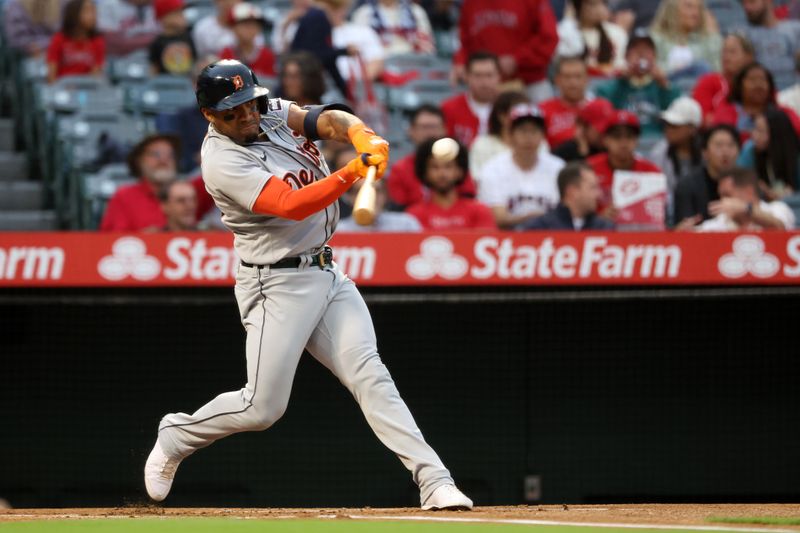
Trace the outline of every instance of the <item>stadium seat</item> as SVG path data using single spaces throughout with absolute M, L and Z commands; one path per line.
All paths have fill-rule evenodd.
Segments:
M 440 30 L 434 32 L 434 38 L 438 56 L 450 60 L 458 49 L 460 44 L 459 40 L 458 29 L 457 28 L 447 31 Z
M 127 165 L 119 163 L 107 165 L 94 174 L 80 175 L 79 180 L 80 194 L 82 202 L 81 209 L 81 229 L 98 229 L 101 218 L 107 203 L 119 187 L 136 182 L 135 178 L 130 175 Z
M 88 111 L 71 116 L 65 120 L 60 120 L 58 124 L 59 140 L 71 144 L 71 162 L 79 168 L 88 168 L 101 155 L 102 145 L 105 138 L 110 143 L 117 145 L 124 150 L 125 146 L 131 147 L 148 132 L 142 121 L 118 112 Z
M 191 28 L 201 19 L 209 15 L 213 15 L 215 11 L 213 0 L 208 1 L 204 0 L 202 1 L 197 1 L 187 2 L 187 4 L 183 11 L 189 28 Z
M 390 109 L 406 112 L 412 110 L 425 103 L 438 105 L 444 100 L 452 96 L 455 92 L 448 80 L 413 80 L 402 86 L 402 87 L 390 88 L 388 94 L 387 104 Z
M 53 168 L 58 170 L 54 173 L 52 189 L 57 209 L 62 216 L 64 223 L 72 228 L 80 227 L 82 196 L 80 176 L 82 172 L 93 171 L 110 161 L 118 161 L 123 159 L 132 146 L 147 133 L 143 120 L 117 112 L 82 112 L 58 123 L 58 141 L 55 146 Z
M 92 76 L 68 76 L 58 79 L 54 84 L 43 87 L 41 91 L 41 106 L 59 113 L 71 113 L 87 109 L 106 111 L 118 111 L 122 109 L 122 95 L 119 89 L 110 85 L 104 78 Z
M 165 75 L 161 75 L 150 78 L 143 83 L 126 84 L 124 89 L 125 95 L 125 109 L 138 115 L 143 114 L 153 115 L 164 112 L 175 111 L 195 102 L 195 93 L 192 81 L 185 77 Z
M 399 54 L 388 56 L 384 62 L 386 70 L 400 72 L 437 66 L 441 64 L 440 59 L 435 56 L 427 54 Z
M 150 75 L 150 66 L 146 49 L 123 57 L 110 59 L 107 70 L 109 78 L 115 83 L 121 83 L 141 81 L 147 79 Z

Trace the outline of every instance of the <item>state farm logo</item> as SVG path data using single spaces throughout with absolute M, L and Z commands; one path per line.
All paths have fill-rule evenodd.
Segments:
M 726 277 L 735 279 L 750 274 L 758 278 L 770 278 L 777 274 L 780 269 L 780 262 L 777 257 L 765 252 L 765 245 L 762 239 L 755 236 L 746 235 L 735 238 L 732 246 L 733 252 L 722 256 L 718 263 L 718 270 Z
M 448 280 L 454 280 L 462 278 L 467 273 L 469 266 L 465 258 L 454 253 L 454 246 L 449 239 L 442 237 L 431 237 L 424 240 L 420 245 L 421 254 L 411 257 L 406 263 L 406 272 L 413 278 L 419 280 L 428 280 L 438 276 Z
M 98 271 L 101 276 L 110 281 L 119 281 L 129 277 L 142 281 L 148 281 L 157 277 L 161 271 L 161 264 L 158 259 L 147 254 L 146 244 L 141 239 L 134 237 L 122 237 L 115 242 L 112 247 L 112 255 L 104 257 L 98 262 Z

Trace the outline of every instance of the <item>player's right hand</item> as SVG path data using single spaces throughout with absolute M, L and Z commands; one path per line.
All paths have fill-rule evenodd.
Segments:
M 389 156 L 389 143 L 362 123 L 359 123 L 352 126 L 348 129 L 348 136 L 356 150 L 360 154 L 382 155 L 386 161 L 382 165 L 378 165 L 377 173 L 377 177 L 381 178 L 387 167 Z
M 362 153 L 357 157 L 351 160 L 345 167 L 345 171 L 351 176 L 353 181 L 366 177 L 369 167 L 374 166 L 378 167 L 378 171 L 376 174 L 376 179 L 379 179 L 385 170 L 387 164 L 387 160 L 383 155 Z

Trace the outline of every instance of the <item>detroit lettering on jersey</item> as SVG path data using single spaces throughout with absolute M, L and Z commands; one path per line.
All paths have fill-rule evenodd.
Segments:
M 280 179 L 297 190 L 331 173 L 323 156 L 314 143 L 287 126 L 289 108 L 292 102 L 272 98 L 268 103 L 268 110 L 261 118 L 261 128 L 267 137 L 246 145 L 239 145 L 210 126 L 201 149 L 201 166 L 206 188 L 223 214 L 222 221 L 234 234 L 234 246 L 241 259 L 249 263 L 263 265 L 272 264 L 285 257 L 304 256 L 318 253 L 333 235 L 340 216 L 337 202 L 300 221 L 252 213 L 253 204 L 269 179 Z

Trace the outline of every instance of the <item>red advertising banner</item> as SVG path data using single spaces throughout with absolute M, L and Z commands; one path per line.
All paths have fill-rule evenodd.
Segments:
M 685 233 L 553 233 L 546 232 L 498 233 L 398 234 L 339 234 L 333 239 L 334 259 L 361 286 L 593 285 L 739 285 L 800 283 L 800 233 L 784 232 L 702 234 Z M 0 233 L 0 287 L 209 286 L 232 286 L 239 261 L 229 233 L 142 234 L 64 233 Z

